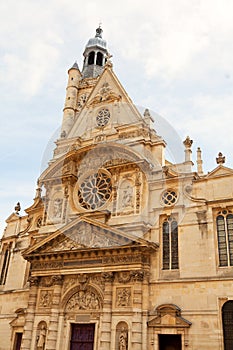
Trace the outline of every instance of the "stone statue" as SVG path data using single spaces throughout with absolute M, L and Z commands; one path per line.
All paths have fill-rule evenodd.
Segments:
M 133 205 L 133 188 L 129 185 L 124 189 L 123 193 L 122 204 L 123 207 L 130 207 L 128 206 L 132 207 Z
M 127 350 L 127 337 L 128 339 L 127 331 L 123 328 L 125 327 L 122 327 L 119 337 L 119 350 Z
M 54 218 L 61 218 L 62 212 L 62 201 L 63 203 L 62 199 L 58 198 L 54 200 L 53 210 L 53 214 Z
M 46 328 L 44 324 L 41 327 L 38 338 L 37 343 L 37 350 L 44 350 L 45 343 L 46 337 Z

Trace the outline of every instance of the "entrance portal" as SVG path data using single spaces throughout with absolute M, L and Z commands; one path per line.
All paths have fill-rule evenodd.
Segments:
M 181 335 L 162 334 L 161 334 L 159 336 L 159 350 L 180 350 L 182 349 L 181 342 Z
M 70 349 L 71 350 L 93 350 L 94 348 L 94 337 L 95 325 L 93 324 L 72 324 L 71 334 Z

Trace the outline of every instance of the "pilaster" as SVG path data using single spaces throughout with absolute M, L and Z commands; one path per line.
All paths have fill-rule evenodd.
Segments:
M 38 291 L 39 279 L 38 277 L 30 277 L 29 280 L 30 285 L 29 298 L 27 311 L 24 329 L 23 337 L 22 341 L 21 350 L 30 350 L 31 348 L 31 344 L 33 328 L 34 320 L 36 305 Z
M 46 350 L 55 350 L 56 348 L 57 340 L 58 336 L 59 313 L 60 309 L 60 301 L 61 297 L 62 283 L 63 279 L 62 276 L 53 276 L 53 280 L 54 288 L 52 304 L 51 311 L 48 336 L 46 344 Z

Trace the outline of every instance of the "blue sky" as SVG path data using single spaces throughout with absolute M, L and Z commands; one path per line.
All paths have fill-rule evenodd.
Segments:
M 232 19 L 233 7 L 233 0 L 165 0 L 123 1 L 111 2 L 104 0 L 95 1 L 46 0 L 8 0 L 0 3 L 0 85 L 1 101 L 0 108 L 1 128 L 0 146 L 1 172 L 0 195 L 0 226 L 1 232 L 5 225 L 4 220 L 13 212 L 15 204 L 20 201 L 22 210 L 32 204 L 35 192 L 37 178 L 50 156 L 47 145 L 55 139 L 61 123 L 68 69 L 76 59 L 82 68 L 82 55 L 85 45 L 90 37 L 94 36 L 96 27 L 102 21 L 103 36 L 113 57 L 114 70 L 126 90 L 136 105 L 149 108 L 155 114 L 155 129 L 166 133 L 165 127 L 161 127 L 161 119 L 169 127 L 167 132 L 176 135 L 176 142 L 182 142 L 188 134 L 194 140 L 193 149 L 193 160 L 196 160 L 196 149 L 199 145 L 203 151 L 204 171 L 211 171 L 216 165 L 215 158 L 220 150 L 226 157 L 226 166 L 233 167 L 233 79 L 233 23 Z M 172 158 L 182 157 L 177 150 L 168 145 Z

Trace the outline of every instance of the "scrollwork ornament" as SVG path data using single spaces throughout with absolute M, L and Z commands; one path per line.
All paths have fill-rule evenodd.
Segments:
M 30 276 L 28 280 L 31 287 L 32 286 L 38 286 L 39 284 L 40 278 L 35 276 Z
M 102 274 L 102 280 L 103 278 L 104 282 L 109 282 L 107 283 L 113 282 L 114 278 L 114 273 L 112 272 L 105 272 L 103 273 Z
M 63 281 L 63 276 L 59 275 L 56 275 L 52 277 L 53 285 L 62 285 Z
M 123 272 L 119 272 L 118 275 L 118 281 L 121 283 L 128 283 L 130 281 L 131 277 L 130 272 L 128 271 L 121 271 Z
M 138 282 L 142 282 L 144 278 L 145 274 L 144 271 L 140 270 L 139 271 L 135 270 L 137 271 L 131 271 L 130 276 L 131 274 L 131 279 L 134 281 Z

